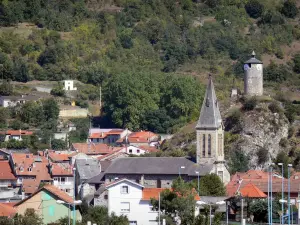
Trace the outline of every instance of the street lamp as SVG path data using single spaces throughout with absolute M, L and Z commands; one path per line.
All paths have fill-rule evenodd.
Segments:
M 282 198 L 280 199 L 284 200 L 284 168 L 283 163 L 277 163 L 279 164 L 277 165 L 282 167 Z M 282 214 L 284 214 L 284 203 L 282 200 L 281 204 L 282 202 Z M 282 223 L 283 225 L 283 220 L 284 220 L 282 215 Z
M 273 173 L 272 169 L 273 171 L 273 166 L 276 164 L 272 163 L 269 166 L 268 187 L 268 220 L 269 224 L 273 224 L 272 219 L 273 208 L 273 204 L 272 204 L 273 202 L 272 191 L 273 193 L 272 188 L 272 181 Z
M 181 169 L 185 169 L 185 166 L 181 166 L 180 168 L 179 166 L 179 178 L 181 175 Z
M 59 204 L 67 204 L 68 206 L 68 224 L 70 225 L 70 207 L 72 204 L 77 205 L 79 205 L 83 202 L 80 200 L 74 201 L 73 203 L 69 203 L 61 200 L 57 200 L 56 203 Z M 75 211 L 75 208 L 74 209 Z
M 221 201 L 214 203 L 201 201 L 197 201 L 196 204 L 199 205 L 208 205 L 209 207 L 209 211 L 210 225 L 212 225 L 211 214 L 211 209 L 212 205 L 222 205 L 227 203 L 225 201 Z
M 73 203 L 73 225 L 76 225 L 76 215 L 75 204 L 76 192 L 75 194 L 76 190 L 76 169 L 74 166 L 73 170 L 74 184 Z
M 198 194 L 200 194 L 199 191 L 199 174 L 200 176 L 199 171 L 195 171 L 196 175 L 197 173 L 198 178 L 197 182 L 198 186 Z
M 290 225 L 290 208 L 291 210 L 290 203 L 290 169 L 292 166 L 292 164 L 288 164 L 288 225 Z

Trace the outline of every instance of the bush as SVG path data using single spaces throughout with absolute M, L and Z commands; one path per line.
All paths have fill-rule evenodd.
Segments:
M 293 59 L 294 64 L 294 68 L 293 68 L 296 73 L 300 73 L 300 53 L 299 53 L 295 55 Z
M 263 147 L 262 147 L 257 151 L 258 163 L 260 165 L 266 163 L 268 160 L 268 155 L 269 153 L 267 149 Z
M 284 14 L 286 17 L 291 18 L 295 18 L 298 13 L 298 9 L 295 1 L 293 0 L 289 0 L 285 1 L 281 10 L 282 14 Z
M 235 109 L 235 110 L 231 112 L 231 113 L 226 119 L 225 126 L 226 130 L 232 130 L 232 128 L 235 132 L 239 132 L 241 128 L 241 120 L 242 114 L 239 109 Z
M 66 94 L 64 88 L 63 90 L 63 86 L 59 81 L 56 86 L 51 90 L 50 94 L 56 96 L 65 97 Z
M 263 14 L 261 20 L 262 23 L 267 24 L 284 24 L 285 20 L 281 13 L 280 13 L 277 11 L 268 10 L 268 11 Z
M 261 16 L 263 12 L 264 8 L 264 7 L 260 2 L 259 0 L 250 0 L 245 6 L 246 11 L 249 15 L 249 16 L 253 18 L 257 18 Z
M 273 103 L 269 104 L 268 109 L 269 107 L 269 110 L 273 113 L 281 113 L 282 111 L 281 107 L 280 106 L 277 102 L 271 102 Z
M 258 102 L 256 97 L 253 97 L 246 99 L 243 105 L 243 109 L 247 111 L 249 111 L 253 110 L 256 106 Z

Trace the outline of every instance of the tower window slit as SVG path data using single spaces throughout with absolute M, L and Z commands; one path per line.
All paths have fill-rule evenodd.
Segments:
M 205 135 L 206 134 L 203 134 L 202 139 L 202 156 L 205 157 L 205 148 L 206 146 L 205 145 L 205 140 L 206 142 L 205 138 L 206 140 Z
M 211 157 L 211 136 L 209 133 L 208 138 L 208 157 Z

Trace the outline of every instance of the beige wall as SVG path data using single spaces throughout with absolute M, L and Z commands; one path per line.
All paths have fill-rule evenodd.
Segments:
M 42 201 L 41 200 L 41 192 L 40 192 L 33 196 L 29 199 L 16 207 L 18 213 L 23 215 L 27 209 L 31 208 L 35 210 L 36 213 L 40 216 L 42 216 L 42 209 L 41 205 L 40 205 Z

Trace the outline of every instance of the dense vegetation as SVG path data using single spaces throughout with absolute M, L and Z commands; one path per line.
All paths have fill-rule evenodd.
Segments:
M 289 21 L 298 16 L 298 9 L 293 1 L 266 1 L 262 2 L 254 0 L 208 0 L 203 3 L 190 0 L 179 0 L 176 5 L 173 0 L 128 0 L 104 1 L 100 2 L 77 0 L 52 1 L 42 0 L 8 1 L 0 2 L 0 25 L 5 26 L 14 26 L 21 22 L 30 22 L 37 26 L 26 35 L 9 32 L 4 29 L 0 36 L 0 54 L 1 76 L 6 79 L 24 82 L 32 80 L 61 80 L 67 78 L 77 79 L 83 82 L 98 86 L 103 86 L 104 104 L 103 119 L 112 125 L 134 129 L 148 129 L 158 132 L 170 132 L 197 117 L 203 91 L 197 79 L 192 78 L 188 75 L 208 72 L 227 76 L 222 80 L 235 76 L 240 77 L 242 73 L 241 63 L 254 48 L 260 56 L 262 53 L 275 54 L 279 58 L 283 58 L 281 45 L 288 44 L 300 37 L 300 28 Z M 298 57 L 294 58 L 295 66 L 279 67 L 275 65 L 266 68 L 266 81 L 280 82 L 298 72 Z M 52 93 L 58 96 L 65 96 L 58 85 Z M 77 103 L 86 107 L 86 102 Z

